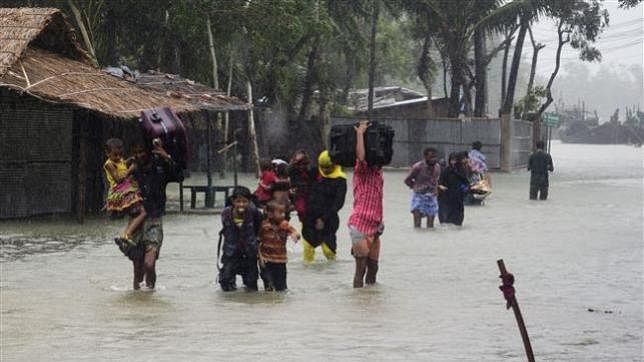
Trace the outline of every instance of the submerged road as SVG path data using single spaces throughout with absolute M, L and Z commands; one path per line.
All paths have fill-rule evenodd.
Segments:
M 110 239 L 123 225 L 99 219 L 82 226 L 60 222 L 0 222 L 1 259 L 0 298 L 0 360 L 10 361 L 152 360 L 156 361 L 271 360 L 340 360 L 525 361 L 522 343 L 512 312 L 506 310 L 500 290 L 496 260 L 501 257 L 516 278 L 515 287 L 537 360 L 568 361 L 642 361 L 643 332 L 642 151 L 631 147 L 553 144 L 553 154 L 556 172 L 551 179 L 550 201 L 528 202 L 528 173 L 493 174 L 494 192 L 484 207 L 467 207 L 463 229 L 441 226 L 433 230 L 414 230 L 408 208 L 410 194 L 402 182 L 405 172 L 387 172 L 385 183 L 385 232 L 382 245 L 379 285 L 354 291 L 351 286 L 353 266 L 346 227 L 340 229 L 338 262 L 327 263 L 318 251 L 316 264 L 303 265 L 299 247 L 292 245 L 287 277 L 290 291 L 286 294 L 237 292 L 224 293 L 214 284 L 217 235 L 221 224 L 217 215 L 168 215 L 165 219 L 165 239 L 159 262 L 157 291 L 131 291 L 131 266 Z M 353 198 L 350 191 L 340 220 L 345 225 Z

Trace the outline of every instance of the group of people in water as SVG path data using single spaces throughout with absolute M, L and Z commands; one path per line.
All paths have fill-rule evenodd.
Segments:
M 224 291 L 235 291 L 238 274 L 247 290 L 258 290 L 258 279 L 266 291 L 283 291 L 287 289 L 287 239 L 302 243 L 304 262 L 313 262 L 318 246 L 328 260 L 335 260 L 337 248 L 337 232 L 340 226 L 339 211 L 343 208 L 347 189 L 347 177 L 340 166 L 333 162 L 328 151 L 320 152 L 314 165 L 305 151 L 295 151 L 289 162 L 282 159 L 260 161 L 261 171 L 257 188 L 254 192 L 243 186 L 236 187 L 221 214 L 222 227 L 218 249 L 218 282 Z M 106 144 L 107 159 L 104 168 L 109 186 L 106 208 L 114 216 L 129 216 L 128 225 L 115 241 L 123 253 L 132 260 L 134 269 L 133 287 L 138 290 L 144 280 L 147 288 L 154 288 L 156 278 L 155 265 L 163 241 L 162 216 L 165 210 L 165 190 L 167 183 L 180 177 L 178 167 L 157 138 L 151 150 L 138 146 L 133 147 L 134 156 L 126 160 L 123 156 L 123 141 L 111 138 Z M 430 146 L 424 150 L 422 159 L 412 166 L 404 182 L 412 191 L 411 206 L 414 227 L 421 227 L 422 218 L 426 218 L 426 227 L 433 228 L 436 215 L 441 223 L 463 225 L 465 198 L 490 193 L 490 180 L 485 156 L 481 151 L 482 143 L 473 142 L 472 150 L 450 154 L 445 162 L 440 161 L 438 151 Z M 354 289 L 375 283 L 379 267 L 380 238 L 384 231 L 383 212 L 383 195 L 384 181 L 382 167 L 367 164 L 364 135 L 369 125 L 366 120 L 356 124 L 356 159 L 352 181 L 354 201 L 348 224 L 352 255 L 355 261 Z M 543 152 L 543 145 L 538 143 L 538 150 L 530 159 L 528 169 L 532 171 L 530 198 L 534 188 L 541 193 L 541 199 L 547 198 L 547 173 L 552 170 L 552 158 Z M 294 211 L 302 225 L 301 233 L 291 225 L 290 218 Z M 545 186 L 543 174 L 545 168 Z

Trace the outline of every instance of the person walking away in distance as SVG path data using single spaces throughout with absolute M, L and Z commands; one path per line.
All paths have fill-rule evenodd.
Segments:
M 529 158 L 527 170 L 531 172 L 529 196 L 530 200 L 537 200 L 537 196 L 541 200 L 545 200 L 548 198 L 549 182 L 549 173 L 554 171 L 553 161 L 549 153 L 544 152 L 544 142 L 539 140 L 536 144 L 536 150 Z

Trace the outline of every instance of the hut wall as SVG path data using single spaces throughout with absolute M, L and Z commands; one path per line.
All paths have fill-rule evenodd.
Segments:
M 73 111 L 67 107 L 51 105 L 28 96 L 21 96 L 5 89 L 0 89 L 0 183 L 2 190 L 0 197 L 0 218 L 17 218 L 40 214 L 61 213 L 71 212 L 72 207 L 71 187 L 72 169 L 72 123 Z

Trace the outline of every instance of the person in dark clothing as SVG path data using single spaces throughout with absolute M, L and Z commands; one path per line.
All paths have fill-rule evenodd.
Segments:
M 312 184 L 315 180 L 317 169 L 311 165 L 310 159 L 307 153 L 303 150 L 299 150 L 294 153 L 287 170 L 291 186 L 293 205 L 298 215 L 300 222 L 304 221 L 306 212 L 306 208 L 309 200 L 310 190 Z
M 544 152 L 544 142 L 539 140 L 536 144 L 537 150 L 529 158 L 527 170 L 531 172 L 529 198 L 532 200 L 537 200 L 538 195 L 540 200 L 546 200 L 548 196 L 549 182 L 549 172 L 553 172 L 554 170 L 553 162 L 550 154 Z
M 339 227 L 339 219 L 338 212 L 343 207 L 347 190 L 346 177 L 339 165 L 335 165 L 331 160 L 328 151 L 323 151 L 318 158 L 318 173 L 311 187 L 307 212 L 303 224 L 303 257 L 305 262 L 314 262 L 315 248 L 320 246 L 327 260 L 335 260 L 337 245 L 337 239 L 336 234 Z
M 467 176 L 466 164 L 467 160 L 462 153 L 451 153 L 448 159 L 448 165 L 441 173 L 439 181 L 439 188 L 440 192 L 439 201 L 439 218 L 441 223 L 451 223 L 459 226 L 462 225 L 464 218 L 464 205 L 463 201 L 465 194 L 468 192 L 469 184 Z
M 134 271 L 134 280 L 133 285 L 134 289 L 138 289 L 145 278 L 147 288 L 154 288 L 156 281 L 156 260 L 158 259 L 163 240 L 163 234 L 162 217 L 165 213 L 166 199 L 166 186 L 170 180 L 181 180 L 181 170 L 164 148 L 160 140 L 155 138 L 152 151 L 148 152 L 143 146 L 134 146 L 135 162 L 135 168 L 133 175 L 139 185 L 140 191 L 143 198 L 143 204 L 147 214 L 143 226 L 135 234 L 136 245 L 127 253 L 133 263 Z
M 257 261 L 258 249 L 258 235 L 261 225 L 263 216 L 251 201 L 252 195 L 249 189 L 240 186 L 235 188 L 231 197 L 231 205 L 223 209 L 221 217 L 222 223 L 223 245 L 222 266 L 219 272 L 218 280 L 223 291 L 231 291 L 236 289 L 236 275 L 241 275 L 244 284 L 248 290 L 257 291 L 258 269 Z

